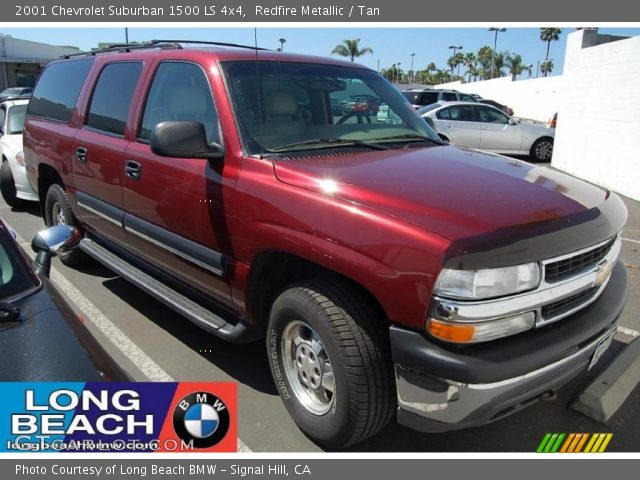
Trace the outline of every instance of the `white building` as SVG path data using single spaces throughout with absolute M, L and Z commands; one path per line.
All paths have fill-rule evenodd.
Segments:
M 19 39 L 0 33 L 0 91 L 8 87 L 19 86 L 29 87 L 34 85 L 39 74 L 47 63 L 62 56 L 78 52 L 79 48 L 67 46 L 56 46 Z
M 512 81 L 510 77 L 470 83 L 453 82 L 435 88 L 452 88 L 469 93 L 474 93 L 510 106 L 517 116 L 543 121 L 558 113 L 558 120 L 552 166 L 636 200 L 640 200 L 640 101 L 640 36 L 620 37 L 599 34 L 597 29 L 583 29 L 568 34 L 563 74 L 551 77 Z

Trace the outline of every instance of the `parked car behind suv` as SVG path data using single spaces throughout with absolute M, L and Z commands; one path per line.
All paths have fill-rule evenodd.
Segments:
M 425 106 L 433 104 L 437 102 L 462 101 L 472 102 L 476 101 L 473 96 L 453 90 L 425 89 L 411 89 L 402 92 L 403 96 L 412 104 L 415 109 Z
M 29 185 L 26 175 L 26 166 L 23 153 L 23 140 L 22 136 L 28 101 L 23 99 L 0 101 L 0 157 L 1 161 L 0 170 L 0 192 L 3 198 L 10 207 L 22 207 L 28 201 L 37 201 L 38 197 Z
M 342 448 L 379 432 L 396 413 L 399 422 L 422 431 L 441 431 L 480 425 L 497 420 L 544 397 L 596 362 L 611 340 L 626 297 L 626 269 L 617 261 L 626 211 L 619 196 L 562 173 L 523 162 L 445 144 L 409 106 L 401 94 L 376 72 L 351 62 L 243 48 L 182 49 L 178 42 L 164 42 L 138 47 L 112 49 L 51 63 L 43 72 L 29 106 L 24 138 L 29 180 L 38 193 L 46 224 L 75 224 L 83 233 L 80 249 L 62 260 L 75 263 L 86 253 L 213 334 L 238 343 L 264 338 L 274 383 L 288 411 L 305 434 L 321 445 Z M 376 96 L 400 122 L 378 122 L 358 111 L 334 119 L 331 100 L 357 94 Z
M 442 102 L 421 108 L 417 111 L 423 118 L 428 118 L 440 137 L 444 140 L 468 147 L 499 153 L 514 155 L 529 155 L 533 160 L 547 162 L 551 160 L 555 133 L 554 129 L 543 126 L 521 122 L 507 115 L 497 108 L 489 105 L 475 102 Z

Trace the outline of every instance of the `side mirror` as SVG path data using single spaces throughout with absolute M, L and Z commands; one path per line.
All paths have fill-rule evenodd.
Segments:
M 49 276 L 51 264 L 51 258 L 60 253 L 68 252 L 76 248 L 81 239 L 81 234 L 75 227 L 67 225 L 59 225 L 50 227 L 37 233 L 32 240 L 31 245 L 33 251 L 37 254 L 35 260 L 37 272 L 47 277 Z
M 8 322 L 15 322 L 19 320 L 20 316 L 20 311 L 18 307 L 9 303 L 4 302 L 0 302 L 0 323 Z
M 155 154 L 166 157 L 220 159 L 224 158 L 224 152 L 222 147 L 218 144 L 208 142 L 205 128 L 203 124 L 199 122 L 183 121 L 168 121 L 157 124 L 152 132 L 150 140 L 150 148 Z
M 509 120 L 509 125 L 517 125 L 519 122 L 513 118 L 510 117 Z

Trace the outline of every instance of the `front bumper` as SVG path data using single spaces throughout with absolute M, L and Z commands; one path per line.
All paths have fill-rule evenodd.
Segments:
M 626 270 L 619 261 L 614 268 L 609 283 L 596 302 L 557 323 L 501 340 L 464 347 L 445 345 L 436 342 L 419 333 L 391 326 L 391 344 L 395 367 L 398 402 L 398 422 L 416 430 L 427 432 L 439 432 L 483 425 L 505 417 L 537 401 L 540 396 L 556 390 L 586 369 L 599 342 L 616 332 L 617 321 L 626 300 L 627 288 Z
M 13 160 L 9 160 L 10 167 L 15 184 L 16 190 L 16 196 L 21 199 L 31 201 L 38 201 L 38 196 L 31 187 L 27 178 L 26 167 L 18 165 L 13 158 Z

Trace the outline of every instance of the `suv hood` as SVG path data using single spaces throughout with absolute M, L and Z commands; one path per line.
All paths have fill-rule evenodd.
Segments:
M 343 153 L 337 150 L 331 152 L 307 152 L 274 162 L 275 175 L 280 181 L 303 188 L 334 196 L 384 213 L 429 230 L 453 241 L 472 237 L 495 236 L 495 231 L 517 231 L 520 238 L 540 234 L 540 225 L 545 225 L 545 230 L 562 230 L 573 222 L 582 223 L 592 220 L 601 214 L 584 214 L 602 205 L 611 196 L 609 192 L 563 173 L 506 157 L 453 146 L 435 146 L 431 147 Z M 616 220 L 607 222 L 599 231 L 589 228 L 591 239 L 587 239 L 588 246 L 598 241 L 595 237 L 607 237 L 615 228 L 622 228 L 627 213 L 616 196 Z M 564 246 L 570 251 L 581 247 L 574 244 Z M 620 225 L 620 208 L 624 217 Z

